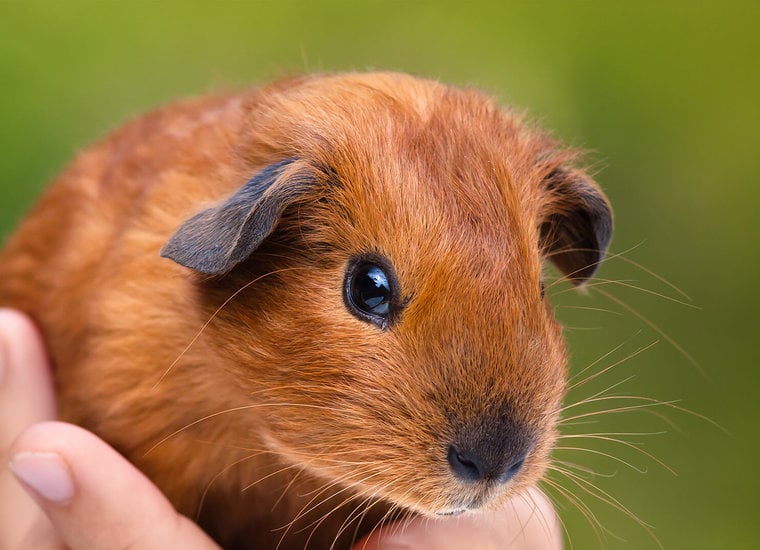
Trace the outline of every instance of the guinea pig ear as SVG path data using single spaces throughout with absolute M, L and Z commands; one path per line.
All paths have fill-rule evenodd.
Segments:
M 561 167 L 552 171 L 543 182 L 543 187 L 549 198 L 545 201 L 540 230 L 540 245 L 543 253 L 563 274 L 577 286 L 582 284 L 594 275 L 605 255 L 612 236 L 613 218 L 610 204 L 601 189 L 582 171 L 567 167 Z
M 313 172 L 307 169 L 305 163 L 290 158 L 267 166 L 260 171 L 227 200 L 216 206 L 201 212 L 185 221 L 163 247 L 160 254 L 196 271 L 213 275 L 223 275 L 250 256 L 256 249 L 275 229 L 285 208 L 313 188 L 316 180 Z

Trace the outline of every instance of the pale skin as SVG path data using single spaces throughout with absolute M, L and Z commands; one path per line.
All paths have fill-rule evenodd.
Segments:
M 55 548 L 92 549 L 130 548 L 135 550 L 173 547 L 193 550 L 219 548 L 197 525 L 174 510 L 169 502 L 149 480 L 113 449 L 93 434 L 75 426 L 56 421 L 56 405 L 48 359 L 38 333 L 29 319 L 14 311 L 0 309 L 0 549 L 51 549 Z M 537 489 L 507 503 L 501 510 L 435 520 L 418 518 L 404 525 L 389 525 L 356 544 L 352 550 L 381 550 L 400 549 L 441 550 L 458 548 L 547 550 L 562 548 L 561 528 L 551 502 Z

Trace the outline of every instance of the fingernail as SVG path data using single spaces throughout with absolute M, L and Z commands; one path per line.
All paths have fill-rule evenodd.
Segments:
M 27 489 L 30 489 L 40 497 L 55 504 L 63 504 L 71 500 L 74 495 L 74 486 L 69 468 L 59 454 L 46 452 L 22 452 L 17 454 L 12 458 L 9 466 L 11 470 Z

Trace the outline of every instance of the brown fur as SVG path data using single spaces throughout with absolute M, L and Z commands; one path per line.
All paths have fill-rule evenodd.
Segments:
M 555 236 L 540 233 L 574 204 L 545 181 L 568 167 L 575 156 L 480 94 L 398 74 L 352 74 L 294 79 L 255 91 L 176 104 L 138 119 L 81 155 L 49 190 L 0 255 L 0 304 L 30 312 L 43 330 L 55 362 L 62 417 L 95 431 L 148 474 L 181 512 L 195 518 L 225 546 L 273 547 L 283 536 L 283 547 L 329 546 L 344 525 L 338 548 L 375 525 L 392 505 L 429 516 L 478 502 L 493 507 L 536 481 L 545 470 L 564 390 L 566 356 L 560 329 L 540 292 L 542 261 L 539 242 L 550 249 Z M 159 251 L 183 220 L 233 193 L 260 168 L 284 158 L 298 158 L 312 167 L 320 183 L 286 210 L 275 233 L 247 260 L 223 277 L 206 277 L 159 257 Z M 506 485 L 484 487 L 457 481 L 446 463 L 446 450 L 457 426 L 474 424 L 507 407 L 515 422 L 536 436 L 535 445 L 519 475 Z M 381 253 L 393 263 L 408 305 L 392 329 L 383 331 L 348 314 L 341 295 L 347 259 L 361 253 Z M 303 513 L 289 530 L 276 530 Z M 361 527 L 353 521 L 369 506 Z

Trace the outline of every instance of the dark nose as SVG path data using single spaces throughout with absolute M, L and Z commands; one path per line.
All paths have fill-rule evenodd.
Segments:
M 511 479 L 519 472 L 525 461 L 525 453 L 513 458 L 507 456 L 478 451 L 477 449 L 461 449 L 454 445 L 450 445 L 448 452 L 448 461 L 453 472 L 460 479 L 467 482 L 488 481 L 494 481 L 498 483 L 505 483 Z

